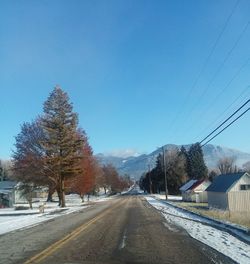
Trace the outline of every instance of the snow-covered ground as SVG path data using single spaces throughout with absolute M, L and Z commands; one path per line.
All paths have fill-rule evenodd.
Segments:
M 44 213 L 39 213 L 39 206 L 43 204 L 46 201 L 41 198 L 39 202 L 33 203 L 33 209 L 17 210 L 14 208 L 8 208 L 0 209 L 0 235 L 3 234 L 20 229 L 25 229 L 39 224 L 43 222 L 63 215 L 72 213 L 76 211 L 83 210 L 90 206 L 92 202 L 96 202 L 94 203 L 106 201 L 112 199 L 118 195 L 109 196 L 103 193 L 105 192 L 100 192 L 98 196 L 90 196 L 88 201 L 87 195 L 85 196 L 84 204 L 78 194 L 66 195 L 66 203 L 67 207 L 63 208 L 59 208 L 57 202 L 46 202 L 45 206 Z M 14 205 L 17 207 L 23 206 L 27 208 L 29 207 L 27 203 L 25 204 L 18 204 Z M 128 192 L 135 186 L 132 186 L 129 190 L 122 192 L 124 193 Z
M 182 201 L 182 196 L 168 195 L 168 201 Z M 165 194 L 154 194 L 154 198 L 155 197 L 159 199 L 165 200 L 166 197 Z
M 58 208 L 58 203 L 54 202 L 50 203 L 50 202 L 45 204 L 45 208 L 44 213 L 39 213 L 39 205 L 41 205 L 43 201 L 33 204 L 33 209 L 21 210 L 15 210 L 12 208 L 0 209 L 0 234 L 3 234 L 20 229 L 25 229 L 39 224 L 43 222 L 63 215 L 72 213 L 76 211 L 83 210 L 90 206 L 90 202 L 99 202 L 106 201 L 114 197 L 108 197 L 104 195 L 100 196 L 91 196 L 89 203 L 86 198 L 84 203 L 82 203 L 80 197 L 77 195 L 66 195 L 66 203 L 67 207 L 63 208 Z M 26 203 L 22 206 L 28 206 Z
M 167 204 L 154 198 L 149 196 L 145 196 L 146 200 L 154 207 L 162 213 L 168 223 L 172 225 L 178 226 L 184 229 L 188 232 L 190 236 L 211 247 L 234 260 L 239 263 L 246 264 L 250 264 L 250 245 L 243 242 L 234 236 L 226 232 L 221 230 L 214 227 L 214 223 L 210 220 L 202 217 L 191 214 L 180 209 Z M 232 232 L 236 232 L 233 229 Z M 247 239 L 247 237 L 244 238 Z

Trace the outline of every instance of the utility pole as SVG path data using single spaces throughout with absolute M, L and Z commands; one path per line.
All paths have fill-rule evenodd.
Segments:
M 166 167 L 165 153 L 165 149 L 163 145 L 162 149 L 163 153 L 163 162 L 164 172 L 165 186 L 165 190 L 166 200 L 168 200 L 168 191 L 167 182 Z
M 148 164 L 149 172 L 148 170 L 149 180 L 150 194 L 152 194 L 152 186 L 151 175 L 150 164 Z

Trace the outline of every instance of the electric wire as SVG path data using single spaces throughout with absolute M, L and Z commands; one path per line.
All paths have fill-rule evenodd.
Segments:
M 241 114 L 231 122 L 225 127 L 215 135 L 202 145 L 200 146 L 202 147 L 209 143 L 211 141 L 225 130 L 240 118 L 250 110 L 250 107 L 247 109 Z
M 250 99 L 248 99 L 245 103 L 232 114 L 217 127 L 203 139 L 199 142 L 201 144 L 203 142 L 213 134 L 220 128 L 235 115 L 244 107 L 250 102 Z
M 246 92 L 250 90 L 250 86 L 247 86 L 240 94 L 235 100 L 226 107 L 220 115 L 217 115 L 219 116 L 204 129 L 200 132 L 200 134 L 195 138 L 197 139 L 207 130 L 211 127 L 215 125 L 218 120 L 221 119 L 222 116 L 237 102 Z M 243 101 L 242 99 L 239 105 L 241 105 Z M 218 122 L 220 123 L 223 121 Z M 238 105 L 237 108 L 239 107 Z
M 223 35 L 235 11 L 239 4 L 240 0 L 237 0 L 234 5 L 225 22 L 211 49 L 202 66 L 189 91 L 186 96 L 186 98 L 184 101 L 184 105 L 186 105 L 190 98 L 201 76 L 205 70 L 207 66 L 209 61 L 217 47 L 219 42 Z M 174 126 L 180 115 L 183 111 L 183 103 L 182 105 L 179 109 L 179 110 L 175 116 L 172 120 L 169 126 L 171 128 Z
M 226 55 L 224 59 L 215 72 L 209 82 L 207 86 L 197 100 L 197 104 L 194 105 L 191 110 L 188 114 L 190 116 L 193 112 L 198 106 L 198 105 L 202 103 L 202 100 L 205 96 L 209 90 L 209 89 L 214 82 L 216 78 L 219 74 L 223 68 L 230 57 L 234 50 L 238 45 L 240 41 L 246 32 L 250 24 L 250 21 L 248 21 L 243 29 L 236 40 L 231 48 Z M 244 62 L 243 66 L 244 66 L 243 69 L 246 66 Z M 239 71 L 243 70 L 241 69 L 242 67 L 240 67 Z M 229 81 L 229 85 L 228 86 L 230 85 L 231 81 Z M 184 120 L 187 120 L 187 118 L 184 118 Z M 249 60 L 248 58 L 247 62 L 247 64 Z M 227 88 L 226 86 L 225 90 Z
M 196 104 L 192 107 L 191 111 L 186 115 L 184 119 L 185 121 L 183 122 L 187 123 L 188 119 L 190 120 L 190 118 L 189 118 L 195 109 L 200 104 L 201 104 L 203 98 L 207 93 L 212 84 L 224 66 L 227 61 L 230 57 L 233 51 L 238 45 L 241 39 L 250 25 L 250 21 L 248 21 L 241 32 L 238 37 L 234 43 L 232 47 L 228 52 L 226 56 L 222 62 L 217 69 L 213 76 L 208 85 L 201 95 L 199 97 Z M 223 92 L 226 90 L 233 81 L 247 65 L 250 59 L 249 57 L 244 64 L 243 62 L 243 64 L 236 73 L 230 80 L 227 85 L 223 88 Z M 204 111 L 203 111 L 190 125 L 186 130 L 187 131 L 191 131 L 191 129 L 196 121 L 197 120 L 199 120 L 203 115 L 204 117 Z M 207 107 L 205 110 L 206 111 L 207 111 Z M 211 107 L 211 103 L 209 106 Z
M 239 75 L 242 71 L 248 64 L 250 60 L 250 56 L 234 75 L 220 92 L 212 99 L 210 104 L 208 109 L 207 107 L 203 113 L 202 111 L 198 118 L 199 119 L 204 116 L 206 116 L 209 110 L 214 105 L 215 105 L 218 100 L 232 83 Z M 249 89 L 249 86 L 247 86 L 237 99 L 232 102 L 223 112 L 220 116 L 226 112 L 242 95 L 245 91 Z M 219 118 L 218 118 L 212 123 L 214 124 Z

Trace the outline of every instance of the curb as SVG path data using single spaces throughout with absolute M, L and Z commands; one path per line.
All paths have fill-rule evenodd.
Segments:
M 32 215 L 41 214 L 38 212 L 33 212 L 29 213 L 24 213 L 10 214 L 0 214 L 0 217 L 11 216 L 16 217 L 14 216 L 19 216 Z

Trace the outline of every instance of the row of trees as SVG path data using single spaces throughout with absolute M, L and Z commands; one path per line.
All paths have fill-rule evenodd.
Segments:
M 146 191 L 152 193 L 156 193 L 165 190 L 165 185 L 164 164 L 165 166 L 167 180 L 168 192 L 175 194 L 179 192 L 179 187 L 189 179 L 202 179 L 208 177 L 208 170 L 205 164 L 201 147 L 199 143 L 194 144 L 187 150 L 182 146 L 180 150 L 178 148 L 174 148 L 170 150 L 165 151 L 164 156 L 163 154 L 159 154 L 156 160 L 156 164 L 154 168 L 143 175 L 140 180 L 140 187 Z M 165 161 L 164 163 L 163 157 L 165 157 Z
M 232 156 L 227 156 L 229 157 L 223 157 L 219 159 L 217 163 L 217 167 L 209 172 L 209 176 L 208 174 L 210 180 L 213 181 L 214 178 L 220 174 L 225 174 L 236 173 L 245 171 L 250 173 L 250 161 L 247 162 L 242 165 L 242 167 L 238 167 L 236 164 L 236 158 Z
M 60 87 L 56 87 L 51 93 L 44 104 L 43 110 L 43 114 L 30 123 L 26 122 L 21 126 L 21 131 L 16 137 L 15 150 L 13 154 L 13 178 L 22 183 L 23 192 L 29 194 L 34 190 L 43 186 L 48 187 L 48 200 L 52 200 L 52 194 L 56 191 L 59 198 L 59 205 L 65 208 L 65 192 L 76 192 L 83 198 L 85 194 L 91 193 L 97 188 L 104 187 L 106 189 L 111 188 L 112 192 L 121 190 L 126 187 L 129 183 L 124 183 L 112 166 L 108 166 L 110 173 L 112 170 L 112 180 L 109 180 L 107 174 L 107 167 L 101 168 L 94 157 L 85 131 L 78 126 L 78 115 L 73 111 L 73 107 L 69 100 L 69 96 Z
M 220 174 L 224 174 L 235 173 L 239 172 L 246 171 L 250 173 L 250 161 L 243 164 L 242 169 L 236 166 L 236 157 L 223 157 L 218 160 L 216 168 L 208 172 L 207 168 L 204 161 L 202 149 L 199 143 L 197 143 L 190 146 L 188 150 L 182 146 L 180 150 L 177 148 L 170 149 L 165 152 L 165 161 L 167 181 L 168 190 L 170 193 L 177 194 L 181 185 L 182 185 L 190 179 L 198 179 L 198 180 L 207 178 L 212 181 L 217 176 Z M 163 155 L 159 154 L 156 160 L 156 164 L 154 168 L 143 175 L 140 180 L 140 187 L 146 191 L 150 193 L 158 193 L 161 191 L 165 191 L 165 185 L 164 164 Z

